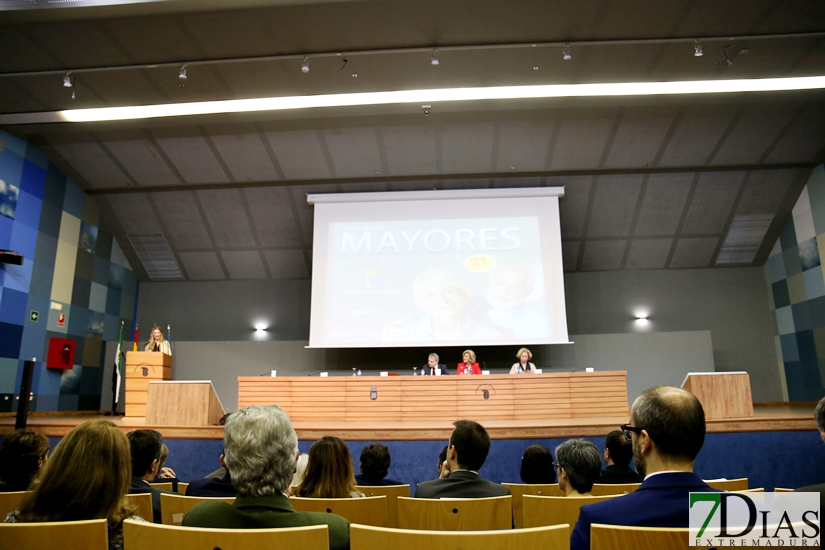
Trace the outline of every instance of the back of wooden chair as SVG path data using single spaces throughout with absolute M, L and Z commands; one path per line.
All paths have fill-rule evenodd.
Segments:
M 528 528 L 566 523 L 570 526 L 569 531 L 570 535 L 578 519 L 580 508 L 584 505 L 591 504 L 614 498 L 619 498 L 623 495 L 583 496 L 577 497 L 573 496 L 567 497 L 548 497 L 525 495 L 523 512 L 524 518 L 524 526 Z
M 774 492 L 791 492 L 795 491 L 795 489 L 789 488 L 780 488 L 778 487 L 773 489 Z
M 523 527 L 523 495 L 552 496 L 565 496 L 565 493 L 560 489 L 558 484 L 525 484 L 501 483 L 510 489 L 513 501 L 513 517 L 517 528 Z
M 357 523 L 382 527 L 387 527 L 387 496 L 382 495 L 362 498 L 320 498 L 290 497 L 290 501 L 297 512 L 324 512 L 336 514 L 345 518 L 351 523 Z
M 660 528 L 632 527 L 598 524 L 592 524 L 590 535 L 590 550 L 617 550 L 640 549 L 671 550 L 699 550 L 713 548 L 706 546 L 689 546 L 688 528 Z
M 126 520 L 124 524 L 124 548 L 131 550 L 156 550 L 170 548 L 185 550 L 211 550 L 215 548 L 225 548 L 235 550 L 260 550 L 264 548 L 294 548 L 304 550 L 329 550 L 328 527 L 324 525 L 289 528 L 257 529 L 218 529 L 194 528 L 153 524 Z
M 758 488 L 753 488 L 741 490 L 737 490 L 729 491 L 727 492 L 745 493 L 750 492 L 765 492 L 765 489 L 762 487 Z
M 704 481 L 710 486 L 714 488 L 726 491 L 736 491 L 748 489 L 748 478 L 737 478 L 735 479 L 720 480 Z
M 173 486 L 172 482 L 152 482 L 154 483 L 149 483 L 150 486 L 154 488 L 161 489 L 169 491 L 173 491 Z
M 58 548 L 62 550 L 108 550 L 108 527 L 105 519 L 96 519 L 71 522 L 0 523 L 0 547 L 17 550 L 41 550 L 53 548 Z
M 397 514 L 397 499 L 399 496 L 410 497 L 410 484 L 404 485 L 374 486 L 357 486 L 357 490 L 363 493 L 368 497 L 383 495 L 387 497 L 387 526 L 392 528 L 397 527 L 398 523 Z
M 398 528 L 443 531 L 474 531 L 512 528 L 512 496 L 507 496 L 470 499 L 426 499 L 403 497 L 398 497 Z
M 184 496 L 189 485 L 189 483 L 178 482 L 178 488 L 177 493 Z
M 0 492 L 0 523 L 5 519 L 8 513 L 19 509 L 19 506 L 24 496 L 28 492 L 24 491 L 17 492 Z
M 445 549 L 478 550 L 545 549 L 561 549 L 570 547 L 567 525 L 527 529 L 484 531 L 432 531 L 383 528 L 359 525 L 350 525 L 350 550 L 422 550 Z
M 630 484 L 594 484 L 590 493 L 594 496 L 615 495 L 628 494 L 633 492 L 640 487 L 641 483 L 632 483 Z
M 181 525 L 184 517 L 192 507 L 202 502 L 217 500 L 221 500 L 231 504 L 235 501 L 235 497 L 193 497 L 174 494 L 162 493 L 160 497 L 162 520 L 163 525 Z
M 137 508 L 135 514 L 148 522 L 153 522 L 152 493 L 143 493 L 141 494 L 127 494 L 126 496 L 128 501 Z

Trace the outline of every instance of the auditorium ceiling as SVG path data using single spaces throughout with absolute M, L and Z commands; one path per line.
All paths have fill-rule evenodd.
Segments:
M 341 107 L 87 123 L 36 123 L 40 113 L 77 108 L 159 104 L 228 99 L 451 87 L 768 78 L 825 75 L 825 3 L 806 0 L 672 0 L 550 2 L 545 0 L 269 2 L 250 0 L 203 2 L 173 0 L 93 7 L 40 0 L 28 3 L 0 1 L 0 128 L 37 144 L 78 186 L 92 194 L 142 280 L 223 280 L 310 277 L 313 214 L 305 193 L 325 193 L 564 185 L 561 219 L 565 272 L 762 265 L 814 166 L 825 160 L 825 90 L 701 95 L 465 101 L 422 104 Z M 694 56 L 697 38 L 705 55 Z M 440 64 L 431 64 L 434 47 Z M 67 72 L 73 87 L 62 85 Z M 310 72 L 300 70 L 306 56 Z M 571 59 L 562 59 L 567 43 Z

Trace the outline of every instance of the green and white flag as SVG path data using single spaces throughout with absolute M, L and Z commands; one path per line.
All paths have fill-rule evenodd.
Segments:
M 115 361 L 115 367 L 113 376 L 115 385 L 115 403 L 119 403 L 120 386 L 121 386 L 123 366 L 122 339 L 123 321 L 121 321 L 120 328 L 118 345 L 117 347 Z

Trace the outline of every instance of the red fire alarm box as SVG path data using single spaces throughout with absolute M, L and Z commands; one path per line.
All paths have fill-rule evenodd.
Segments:
M 47 362 L 47 368 L 52 369 L 63 369 L 67 370 L 73 368 L 76 345 L 75 341 L 70 339 L 52 338 L 50 340 Z

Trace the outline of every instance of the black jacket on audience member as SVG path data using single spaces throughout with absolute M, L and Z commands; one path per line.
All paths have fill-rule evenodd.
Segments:
M 191 481 L 188 486 L 186 492 L 186 496 L 211 497 L 232 497 L 237 496 L 237 491 L 232 484 L 230 475 L 228 473 L 221 478 L 212 478 L 208 477 Z
M 601 484 L 620 484 L 641 483 L 644 479 L 644 477 L 628 466 L 611 465 L 606 467 L 601 473 L 596 483 Z
M 162 523 L 161 507 L 160 502 L 160 494 L 164 493 L 171 494 L 177 494 L 167 490 L 151 487 L 148 482 L 140 478 L 132 477 L 131 480 L 131 484 L 128 491 L 128 494 L 138 494 L 151 493 L 152 497 L 153 518 L 153 522 L 158 524 Z
M 379 486 L 400 485 L 404 485 L 404 483 L 396 480 L 385 478 L 375 478 L 367 476 L 364 473 L 355 475 L 356 484 L 359 486 Z

